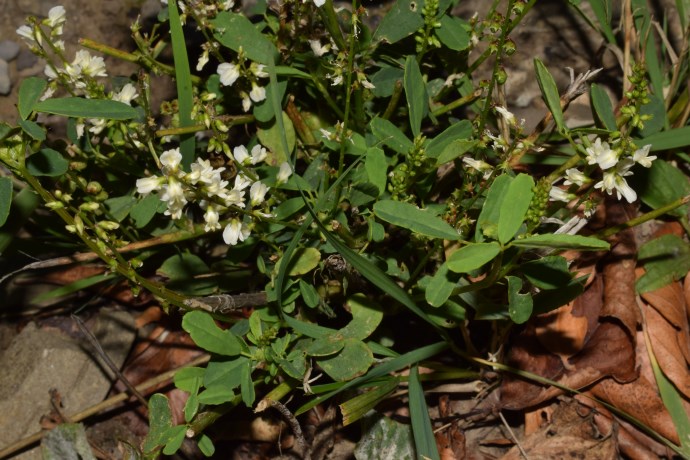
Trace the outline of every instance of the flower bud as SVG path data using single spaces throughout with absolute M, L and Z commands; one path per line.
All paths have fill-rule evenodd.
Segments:
M 101 184 L 95 181 L 92 181 L 87 184 L 86 188 L 86 192 L 90 194 L 95 194 L 99 193 L 102 189 L 102 188 Z

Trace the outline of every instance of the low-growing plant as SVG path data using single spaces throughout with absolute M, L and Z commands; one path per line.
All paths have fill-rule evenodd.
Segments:
M 585 71 L 560 92 L 546 65 L 536 58 L 533 69 L 548 111 L 533 130 L 505 107 L 506 61 L 516 50 L 510 35 L 536 1 L 510 0 L 504 12 L 494 2 L 485 18 L 462 19 L 453 15 L 454 0 L 396 0 L 377 26 L 368 21 L 366 7 L 354 0 L 350 8 L 323 0 L 236 5 L 232 0 L 185 0 L 166 4 L 151 31 L 137 22 L 131 27 L 136 50 L 120 50 L 84 39 L 75 57 L 67 56 L 60 36 L 69 19 L 63 6 L 53 7 L 47 19 L 32 18 L 16 31 L 46 64 L 45 78 L 26 78 L 19 89 L 18 125 L 0 124 L 0 159 L 15 177 L 0 176 L 0 219 L 15 218 L 9 206 L 31 188 L 61 224 L 49 226 L 52 241 L 93 253 L 137 292 L 148 289 L 166 309 L 183 310 L 182 327 L 212 357 L 206 367 L 185 368 L 176 374 L 175 385 L 189 394 L 182 425 L 174 425 L 166 397 L 154 394 L 149 403 L 151 430 L 140 452 L 145 459 L 176 452 L 185 438 L 194 438 L 207 456 L 215 450 L 204 429 L 238 405 L 265 407 L 296 395 L 290 410 L 298 415 L 348 389 L 368 389 L 341 404 L 345 424 L 357 421 L 405 380 L 409 382 L 411 423 L 418 455 L 438 459 L 417 365 L 447 351 L 465 360 L 465 367 L 446 367 L 430 379 L 476 378 L 471 357 L 490 356 L 498 362 L 509 329 L 569 302 L 583 291 L 585 280 L 573 274 L 565 250 L 604 251 L 610 248 L 604 236 L 668 212 L 687 229 L 687 180 L 668 158 L 651 154 L 689 145 L 686 112 L 679 107 L 686 98 L 687 59 L 666 70 L 653 38 L 639 41 L 624 70 L 625 88 L 615 108 L 602 85 L 591 85 L 599 70 Z M 650 212 L 620 227 L 580 234 L 606 199 L 635 202 L 640 198 Z M 565 119 L 570 102 L 589 91 L 595 124 L 573 127 Z M 591 1 L 594 17 L 581 12 L 614 48 L 617 40 L 607 14 L 611 2 Z M 178 97 L 153 106 L 151 76 L 170 75 Z M 96 52 L 129 61 L 141 68 L 135 76 L 114 78 Z M 56 137 L 45 128 L 46 113 L 66 120 L 66 138 Z M 652 36 L 649 14 L 634 10 L 638 37 Z M 482 322 L 493 324 L 491 336 L 474 338 L 471 327 Z M 194 30 L 203 39 L 192 55 L 184 36 Z M 663 271 L 642 284 L 684 275 Z M 14 237 L 4 234 L 4 248 Z M 410 367 L 409 378 L 397 373 Z

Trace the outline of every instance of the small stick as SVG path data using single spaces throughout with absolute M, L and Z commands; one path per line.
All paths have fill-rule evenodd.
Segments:
M 289 423 L 298 443 L 303 451 L 303 458 L 306 460 L 310 460 L 311 456 L 310 447 L 307 443 L 300 426 L 299 422 L 286 406 L 279 402 L 271 399 L 263 399 L 258 404 L 255 410 L 256 413 L 265 411 L 269 407 L 276 409 Z
M 77 315 L 73 314 L 70 316 L 76 323 L 80 330 L 88 340 L 98 354 L 108 367 L 127 388 L 131 393 L 134 396 L 146 407 L 148 403 L 146 399 L 124 375 L 114 363 L 109 356 L 101 346 L 98 340 Z
M 218 314 L 226 314 L 238 311 L 246 307 L 253 307 L 265 305 L 267 302 L 267 297 L 265 292 L 256 292 L 254 293 L 245 293 L 233 295 L 223 294 L 204 297 L 189 298 L 184 301 L 184 305 L 194 309 L 198 309 Z

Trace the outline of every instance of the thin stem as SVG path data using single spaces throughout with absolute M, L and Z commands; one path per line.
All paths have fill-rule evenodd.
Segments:
M 687 195 L 664 206 L 649 212 L 623 223 L 601 231 L 594 236 L 601 239 L 604 239 L 626 229 L 634 227 L 648 221 L 658 218 L 667 213 L 670 212 L 679 207 L 690 202 L 690 195 Z

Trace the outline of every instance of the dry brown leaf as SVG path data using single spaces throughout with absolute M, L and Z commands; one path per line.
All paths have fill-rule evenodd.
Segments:
M 589 392 L 594 396 L 607 402 L 622 411 L 632 416 L 664 437 L 677 444 L 678 438 L 673 422 L 657 392 L 652 384 L 645 379 L 640 378 L 632 382 L 621 384 L 612 379 L 604 379 L 592 387 Z
M 634 435 L 625 427 L 616 422 L 611 418 L 610 414 L 606 415 L 597 412 L 594 416 L 595 423 L 599 431 L 603 433 L 610 433 L 616 438 L 619 450 L 627 458 L 631 460 L 657 460 L 662 456 L 672 457 L 672 453 L 664 446 L 646 436 L 642 440 Z
M 645 317 L 647 329 L 654 354 L 663 372 L 681 393 L 690 399 L 690 375 L 685 357 L 687 350 L 683 350 L 681 345 L 682 335 L 681 331 L 675 328 L 655 309 L 645 305 Z
M 642 298 L 662 315 L 672 325 L 677 328 L 687 328 L 686 304 L 682 287 L 677 281 L 655 290 L 641 294 Z M 646 273 L 641 266 L 637 271 L 638 277 Z
M 539 459 L 583 458 L 598 460 L 612 460 L 618 458 L 616 444 L 614 438 L 600 435 L 594 427 L 590 416 L 581 416 L 578 412 L 578 403 L 573 401 L 559 405 L 553 415 L 553 423 L 549 424 L 520 442 L 520 446 L 526 453 L 528 458 Z M 501 459 L 506 460 L 523 460 L 522 454 L 516 445 Z

